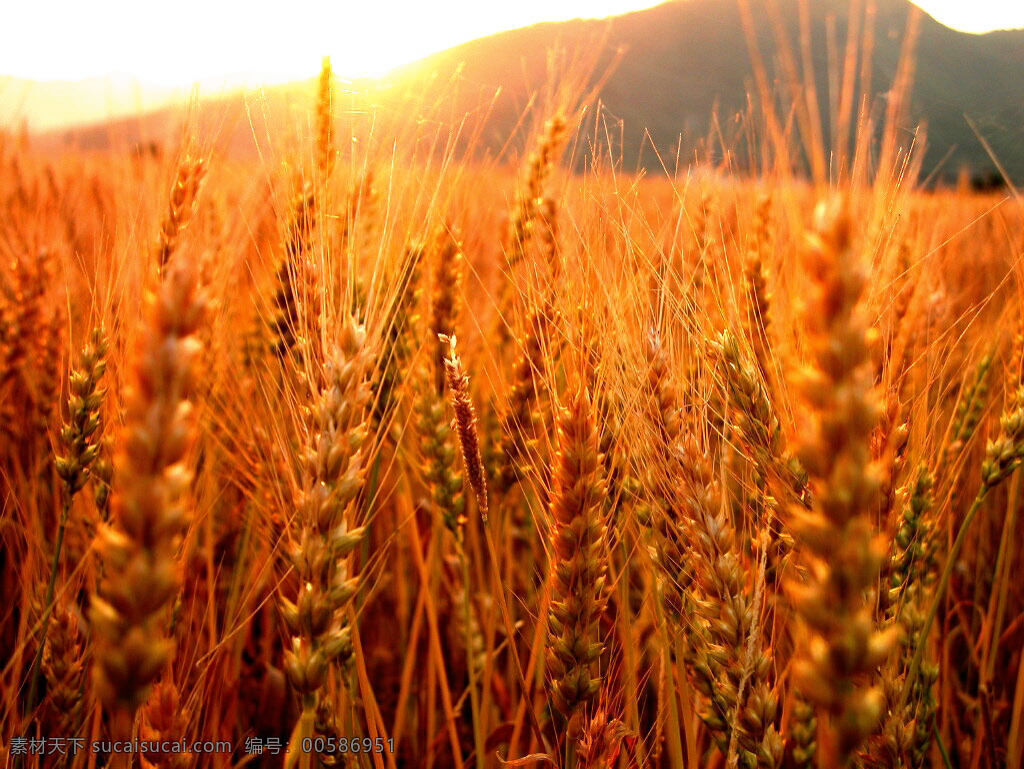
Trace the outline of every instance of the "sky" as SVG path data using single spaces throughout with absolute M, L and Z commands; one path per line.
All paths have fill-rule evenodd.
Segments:
M 146 0 L 43 0 L 7 4 L 0 27 L 0 74 L 36 80 L 77 80 L 118 75 L 150 85 L 181 88 L 198 82 L 203 88 L 292 81 L 318 72 L 321 55 L 330 54 L 335 72 L 342 77 L 375 76 L 431 53 L 477 37 L 541 21 L 612 15 L 655 5 L 651 0 L 384 0 L 251 0 L 178 0 L 168 3 Z M 942 23 L 970 32 L 1024 26 L 1024 3 L 1019 0 L 918 0 L 918 4 Z

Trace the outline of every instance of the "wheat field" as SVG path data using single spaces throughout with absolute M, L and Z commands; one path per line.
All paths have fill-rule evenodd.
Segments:
M 331 69 L 326 62 L 313 112 L 259 160 L 230 159 L 200 130 L 151 152 L 40 152 L 26 136 L 0 134 L 0 490 L 0 667 L 0 749 L 10 767 L 521 767 L 1020 767 L 1024 748 L 1024 604 L 1018 467 L 1024 454 L 1024 208 L 1014 192 L 982 194 L 922 185 L 914 147 L 894 128 L 861 131 L 848 157 L 830 158 L 827 177 L 807 181 L 786 166 L 791 139 L 764 108 L 761 175 L 706 161 L 667 175 L 627 173 L 607 156 L 591 126 L 594 105 L 565 95 L 528 113 L 529 139 L 516 164 L 467 160 L 427 123 L 351 136 L 336 130 Z

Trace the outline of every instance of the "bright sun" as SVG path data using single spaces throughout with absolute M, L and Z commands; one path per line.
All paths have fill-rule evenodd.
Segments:
M 138 113 L 182 98 L 197 83 L 201 94 L 211 95 L 228 88 L 280 83 L 310 78 L 319 70 L 322 55 L 330 55 L 335 73 L 342 79 L 379 76 L 396 67 L 468 40 L 542 21 L 614 15 L 655 5 L 657 0 L 343 0 L 177 0 L 171 4 L 136 0 L 54 0 L 6 4 L 0 29 L 0 126 L 25 119 L 37 127 L 104 119 L 120 114 Z M 914 0 L 941 22 L 966 31 L 981 32 L 997 28 L 1024 27 L 1024 3 L 1019 0 Z M 55 91 L 37 89 L 36 81 L 90 81 Z
M 336 72 L 343 77 L 376 76 L 402 64 L 470 39 L 543 20 L 559 20 L 578 16 L 601 17 L 657 4 L 651 0 L 519 0 L 510 3 L 487 0 L 378 0 L 364 3 L 351 0 L 249 0 L 179 0 L 173 4 L 117 0 L 57 0 L 47 3 L 11 3 L 5 10 L 0 36 L 0 74 L 40 80 L 77 80 L 114 74 L 125 75 L 147 84 L 181 87 L 197 82 L 203 86 L 295 80 L 317 72 L 321 55 L 330 54 Z M 919 4 L 943 22 L 972 32 L 1024 24 L 1024 4 L 1005 0 L 918 0 Z
M 967 32 L 981 33 L 993 30 L 1024 27 L 1024 4 L 1016 0 L 974 0 L 970 3 L 963 0 L 913 0 L 917 5 L 947 26 Z
M 310 76 L 318 70 L 321 55 L 330 54 L 335 71 L 342 77 L 377 76 L 410 61 L 470 39 L 542 20 L 559 20 L 578 16 L 601 17 L 657 4 L 650 0 L 524 0 L 513 2 L 413 2 L 394 0 L 371 2 L 304 0 L 288 3 L 254 0 L 246 4 L 213 0 L 181 0 L 172 4 L 117 0 L 100 0 L 88 3 L 60 0 L 55 4 L 18 3 L 5 10 L 0 40 L 0 74 L 36 79 L 74 80 L 113 74 L 126 75 L 148 84 L 172 86 L 216 85 L 228 82 L 282 82 Z

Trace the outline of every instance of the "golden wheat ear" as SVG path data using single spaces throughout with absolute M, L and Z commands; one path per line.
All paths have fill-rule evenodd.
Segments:
M 158 270 L 165 270 L 172 257 L 180 238 L 193 218 L 198 204 L 199 195 L 206 172 L 204 159 L 185 154 L 178 163 L 165 215 L 161 224 L 157 249 Z
M 879 666 L 890 656 L 899 636 L 898 628 L 877 629 L 873 616 L 873 592 L 885 552 L 872 523 L 882 484 L 881 470 L 871 462 L 871 437 L 881 418 L 881 405 L 873 386 L 872 347 L 875 334 L 868 324 L 865 301 L 867 271 L 853 240 L 853 222 L 844 200 L 820 204 L 804 251 L 805 265 L 812 281 L 803 321 L 807 334 L 808 362 L 795 382 L 809 419 L 795 453 L 809 474 L 812 504 L 809 510 L 798 504 L 790 505 L 790 524 L 809 568 L 806 581 L 793 576 L 787 585 L 799 620 L 799 649 L 794 664 L 794 684 L 829 718 L 819 747 L 827 761 L 846 763 L 878 725 L 884 711 L 884 693 L 872 683 Z M 859 649 L 857 655 L 844 654 L 845 649 Z
M 595 673 L 596 663 L 604 648 L 598 634 L 598 622 L 606 600 L 606 528 L 603 518 L 603 505 L 606 493 L 603 459 L 600 453 L 600 439 L 588 390 L 580 386 L 561 410 L 558 422 L 558 449 L 555 456 L 551 502 L 554 546 L 552 556 L 552 600 L 548 618 L 548 697 L 553 710 L 576 731 L 582 726 L 575 717 L 600 690 L 601 678 Z
M 328 362 L 323 385 L 309 413 L 308 444 L 302 456 L 302 484 L 297 501 L 298 541 L 288 556 L 297 577 L 297 593 L 278 596 L 279 611 L 290 636 L 290 648 L 284 652 L 284 670 L 291 686 L 301 696 L 302 712 L 295 729 L 292 749 L 297 756 L 303 752 L 304 740 L 311 739 L 317 708 L 333 671 L 340 671 L 354 654 L 349 609 L 361 584 L 350 557 L 366 538 L 366 526 L 355 526 L 356 506 L 364 485 L 370 437 L 368 422 L 371 395 L 369 374 L 372 362 L 364 328 L 350 317 L 343 320 L 338 343 Z M 308 765 L 308 749 L 302 763 Z
M 91 343 L 86 345 L 81 354 L 79 367 L 70 374 L 69 414 L 59 436 L 65 452 L 55 457 L 55 469 L 64 486 L 64 491 L 44 602 L 44 613 L 40 638 L 40 648 L 34 663 L 27 698 L 28 709 L 35 707 L 39 683 L 41 655 L 46 644 L 65 536 L 70 519 L 74 497 L 84 486 L 99 455 L 100 412 L 105 393 L 100 384 L 106 369 L 107 341 L 103 329 L 95 329 Z
M 450 401 L 455 414 L 454 426 L 458 433 L 466 472 L 475 496 L 482 521 L 487 524 L 489 511 L 487 484 L 481 454 L 476 415 L 469 390 L 469 376 L 464 370 L 456 349 L 456 337 L 440 334 L 438 338 L 448 346 L 445 367 Z
M 115 465 L 118 469 L 111 523 L 100 528 L 98 546 L 106 575 L 92 601 L 91 618 L 95 648 L 94 689 L 102 705 L 110 714 L 121 739 L 129 732 L 137 710 L 145 701 L 151 688 L 174 653 L 175 643 L 166 636 L 166 614 L 180 587 L 179 547 L 192 515 L 187 497 L 192 478 L 190 456 L 197 429 L 194 398 L 201 347 L 198 335 L 206 316 L 207 303 L 198 283 L 198 268 L 192 260 L 182 257 L 170 265 L 156 291 L 147 298 L 148 316 L 132 365 L 131 384 L 125 398 L 125 426 L 118 443 Z
M 88 649 L 88 642 L 83 636 L 76 615 L 66 606 L 58 606 L 54 611 L 52 623 L 46 639 L 46 648 L 42 660 L 42 668 L 47 684 L 48 695 L 43 703 L 43 722 L 52 734 L 77 735 L 83 723 L 87 689 L 85 653 Z
M 337 157 L 334 134 L 333 96 L 334 78 L 330 58 L 324 56 L 319 79 L 316 112 L 317 135 L 316 140 L 316 163 L 321 182 L 325 184 L 333 172 Z

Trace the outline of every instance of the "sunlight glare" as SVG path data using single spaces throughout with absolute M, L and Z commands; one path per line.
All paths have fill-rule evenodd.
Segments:
M 355 3 L 348 0 L 300 0 L 290 3 L 256 0 L 245 4 L 220 0 L 181 0 L 172 4 L 117 0 L 58 0 L 50 3 L 16 3 L 5 9 L 0 32 L 0 75 L 37 80 L 80 80 L 115 76 L 154 86 L 185 88 L 198 83 L 205 92 L 225 87 L 280 83 L 309 78 L 318 71 L 322 55 L 330 55 L 336 73 L 343 78 L 374 77 L 438 51 L 478 37 L 539 22 L 584 17 L 599 18 L 657 5 L 653 0 L 519 0 L 515 3 L 450 0 L 429 3 L 400 0 Z M 919 5 L 942 22 L 969 32 L 1024 25 L 1024 3 L 1001 0 L 917 0 Z
M 42 80 L 77 80 L 118 74 L 153 85 L 186 86 L 196 82 L 205 87 L 286 82 L 310 77 L 318 71 L 322 55 L 330 55 L 336 74 L 348 78 L 380 76 L 394 68 L 468 40 L 536 22 L 613 15 L 657 4 L 648 0 L 527 0 L 514 3 L 469 2 L 421 3 L 389 1 L 360 3 L 302 0 L 288 4 L 259 1 L 244 5 L 206 0 L 182 0 L 174 4 L 140 3 L 135 0 L 100 0 L 94 3 L 58 2 L 56 13 L 52 4 L 21 3 L 8 10 L 0 37 L 0 74 Z M 45 46 L 39 43 L 45 29 Z

